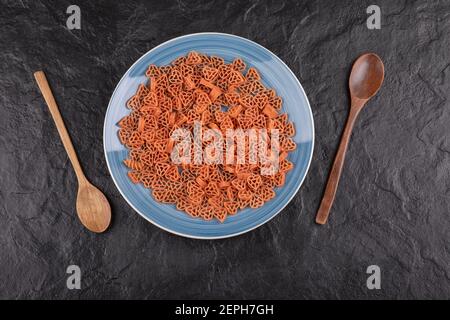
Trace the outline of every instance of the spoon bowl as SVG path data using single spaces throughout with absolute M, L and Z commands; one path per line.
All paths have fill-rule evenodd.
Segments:
M 111 211 L 109 203 L 103 193 L 87 181 L 83 183 L 80 183 L 78 191 L 76 206 L 78 217 L 84 226 L 91 231 L 98 233 L 104 232 L 109 226 L 111 218 Z
M 380 88 L 384 78 L 384 65 L 379 56 L 373 53 L 368 53 L 362 55 L 354 62 L 349 81 L 349 87 L 351 96 L 362 100 L 367 100 L 374 96 Z

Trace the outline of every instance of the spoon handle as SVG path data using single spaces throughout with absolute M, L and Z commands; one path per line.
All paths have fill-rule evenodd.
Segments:
M 361 100 L 352 102 L 352 106 L 343 132 L 338 150 L 334 160 L 332 168 L 328 178 L 328 180 L 322 201 L 316 216 L 316 223 L 324 225 L 327 221 L 332 205 L 334 201 L 343 166 L 348 144 L 350 139 L 354 124 L 358 114 L 365 102 L 366 101 Z
M 72 143 L 57 105 L 47 80 L 44 71 L 36 71 L 34 75 L 40 90 L 47 104 L 57 128 L 59 134 L 69 158 L 71 162 L 77 177 L 79 183 L 85 182 L 86 180 L 75 151 Z

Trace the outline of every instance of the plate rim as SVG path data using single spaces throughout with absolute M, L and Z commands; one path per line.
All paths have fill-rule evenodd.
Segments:
M 315 140 L 315 127 L 313 114 L 309 100 L 303 87 L 297 77 L 285 62 L 269 49 L 250 39 L 232 34 L 217 32 L 197 32 L 179 36 L 163 42 L 149 50 L 133 63 L 125 72 L 120 79 L 110 97 L 106 111 L 103 126 L 103 137 L 102 139 L 105 159 L 109 173 L 116 187 L 123 199 L 127 202 L 130 207 L 142 217 L 157 227 L 167 232 L 183 237 L 202 240 L 214 240 L 235 237 L 251 231 L 267 223 L 277 216 L 283 211 L 296 195 L 303 184 L 309 171 L 314 152 Z M 197 236 L 172 230 L 160 225 L 139 211 L 124 194 L 120 188 L 117 181 L 114 177 L 108 160 L 106 146 L 106 122 L 108 114 L 110 110 L 112 100 L 117 90 L 124 79 L 126 74 L 146 56 L 158 48 L 164 45 L 183 38 L 187 38 L 199 35 L 218 35 L 235 38 L 249 42 L 267 51 L 277 59 L 291 74 L 293 76 L 305 98 L 308 112 L 311 122 L 312 134 L 311 151 L 304 175 L 293 194 L 278 211 L 266 220 L 248 229 L 234 233 L 218 236 Z

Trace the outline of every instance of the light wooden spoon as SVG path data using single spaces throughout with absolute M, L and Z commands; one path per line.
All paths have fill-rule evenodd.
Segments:
M 350 76 L 349 84 L 351 99 L 351 106 L 347 121 L 335 159 L 328 180 L 324 195 L 316 217 L 316 223 L 321 224 L 325 224 L 328 218 L 336 194 L 337 188 L 342 170 L 347 148 L 356 118 L 363 107 L 378 91 L 382 84 L 384 79 L 384 65 L 380 58 L 375 53 L 368 53 L 362 55 L 354 62 Z
M 74 169 L 78 180 L 78 193 L 76 205 L 78 217 L 84 226 L 91 231 L 98 233 L 105 231 L 109 226 L 111 219 L 111 211 L 109 203 L 103 193 L 88 181 L 83 172 L 68 133 L 48 83 L 45 75 L 43 71 L 36 71 L 34 75 L 43 96 L 47 104 L 55 123 L 61 139 Z

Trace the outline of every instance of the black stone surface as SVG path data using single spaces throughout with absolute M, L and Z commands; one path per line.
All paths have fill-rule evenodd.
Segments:
M 184 1 L 54 1 L 0 0 L 0 13 L 0 298 L 126 298 L 258 298 L 311 299 L 450 298 L 450 103 L 450 3 L 446 1 Z M 121 76 L 134 61 L 154 46 L 177 36 L 202 31 L 215 31 L 236 34 L 258 42 L 278 55 L 298 76 L 311 102 L 316 128 L 316 142 L 312 165 L 302 188 L 284 211 L 269 223 L 247 234 L 226 240 L 202 241 L 182 238 L 158 229 L 135 213 L 120 196 L 108 173 L 102 147 L 102 126 L 109 98 Z M 360 115 L 352 137 L 340 186 L 329 223 L 321 228 L 313 222 L 348 110 L 347 82 L 351 64 L 358 55 L 367 51 L 377 52 L 385 61 L 386 77 L 383 88 Z M 75 209 L 77 182 L 52 120 L 32 76 L 39 69 L 45 70 L 86 174 L 109 198 L 113 212 L 113 225 L 106 234 L 95 235 L 80 226 Z M 81 290 L 67 290 L 66 285 L 66 267 L 72 264 L 80 265 L 82 273 Z M 71 3 L 81 7 L 81 30 L 68 30 L 66 9 Z M 371 4 L 381 6 L 381 30 L 368 30 L 366 8 Z M 381 290 L 368 290 L 366 268 L 374 264 L 381 267 Z

